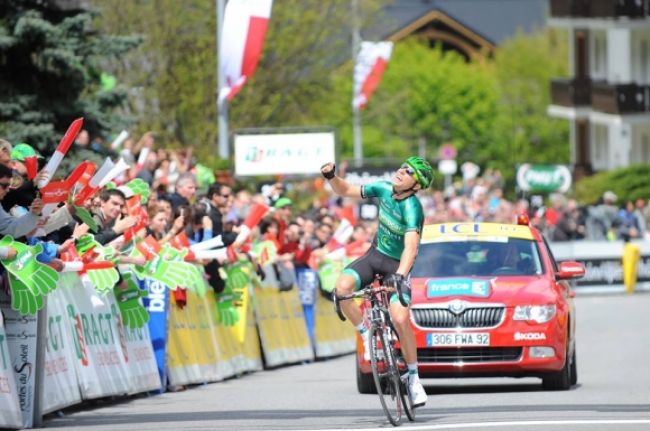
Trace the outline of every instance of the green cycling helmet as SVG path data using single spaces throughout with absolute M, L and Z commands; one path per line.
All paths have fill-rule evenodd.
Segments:
M 422 189 L 430 187 L 433 182 L 433 170 L 431 166 L 428 161 L 421 157 L 417 156 L 413 156 L 406 159 L 404 163 L 413 169 L 414 171 L 415 178 L 418 184 L 420 184 Z

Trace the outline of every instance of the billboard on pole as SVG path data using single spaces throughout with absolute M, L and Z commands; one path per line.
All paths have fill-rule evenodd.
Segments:
M 333 131 L 310 132 L 251 134 L 238 133 L 234 135 L 235 176 L 279 175 L 311 175 L 320 173 L 320 167 L 325 163 L 335 161 L 335 135 Z

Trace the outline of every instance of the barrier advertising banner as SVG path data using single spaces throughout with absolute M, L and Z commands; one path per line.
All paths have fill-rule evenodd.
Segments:
M 83 399 L 91 399 L 111 395 L 126 394 L 130 393 L 129 378 L 125 364 L 126 340 L 122 328 L 118 309 L 110 294 L 101 298 L 91 286 L 83 284 L 74 273 L 65 273 L 61 275 L 59 290 L 63 293 L 66 312 L 65 317 L 67 326 L 72 334 L 74 349 L 76 355 L 75 366 Z
M 131 394 L 156 390 L 160 390 L 162 386 L 157 364 L 154 353 L 148 327 L 144 327 L 135 329 L 127 328 L 123 328 L 126 342 L 126 348 L 123 352 L 126 367 L 128 371 L 130 385 L 129 392 Z
M 45 369 L 43 395 L 43 412 L 47 413 L 81 402 L 81 396 L 75 369 L 74 343 L 67 318 L 66 304 L 61 287 L 48 295 L 47 312 L 48 319 L 47 330 L 47 340 L 45 356 Z
M 324 298 L 319 296 L 316 301 L 315 310 L 315 337 L 316 341 L 315 346 L 316 356 L 320 358 L 348 353 L 355 351 L 356 347 L 356 331 L 350 323 L 341 321 L 335 311 L 333 303 Z
M 2 313 L 0 313 L 0 428 L 14 428 L 18 429 L 23 427 L 23 421 L 20 406 L 18 400 L 18 395 L 16 385 L 14 379 L 14 375 L 9 352 Z
M 37 315 L 29 315 L 23 316 L 10 308 L 10 299 L 4 292 L 0 292 L 0 306 L 5 317 L 4 326 L 9 356 L 13 370 L 19 405 L 22 415 L 22 423 L 24 428 L 31 428 L 33 424 L 35 385 Z

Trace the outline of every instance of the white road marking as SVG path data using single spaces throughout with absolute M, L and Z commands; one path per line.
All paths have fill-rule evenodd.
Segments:
M 478 422 L 420 425 L 409 426 L 407 422 L 403 422 L 404 430 L 432 431 L 441 430 L 479 428 L 491 428 L 521 426 L 537 426 L 560 425 L 633 425 L 646 424 L 650 425 L 650 419 L 638 419 L 622 420 L 612 419 L 610 420 L 605 419 L 601 420 L 553 420 L 521 421 Z M 383 427 L 381 428 L 353 428 L 354 431 L 385 431 L 390 428 Z M 291 430 L 294 431 L 337 431 L 341 428 L 326 428 L 315 430 Z

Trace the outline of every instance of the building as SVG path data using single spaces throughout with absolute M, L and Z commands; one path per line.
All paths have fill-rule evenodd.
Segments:
M 633 163 L 650 163 L 650 0 L 550 0 L 549 26 L 564 28 L 569 32 L 569 55 L 571 77 L 567 79 L 554 79 L 551 84 L 552 105 L 548 107 L 548 114 L 554 117 L 568 119 L 571 123 L 571 153 L 575 176 L 580 176 L 597 171 L 627 166 Z
M 440 44 L 444 50 L 455 50 L 469 60 L 480 60 L 483 56 L 491 54 L 500 42 L 515 35 L 518 30 L 529 32 L 544 28 L 547 8 L 547 0 L 394 0 L 383 9 L 383 15 L 378 25 L 364 35 L 369 39 L 397 41 L 409 36 L 426 38 L 431 45 Z

